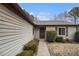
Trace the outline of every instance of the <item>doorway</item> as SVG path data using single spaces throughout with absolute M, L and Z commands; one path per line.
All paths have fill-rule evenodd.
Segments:
M 40 38 L 43 39 L 45 38 L 45 32 L 46 28 L 44 27 L 40 27 Z

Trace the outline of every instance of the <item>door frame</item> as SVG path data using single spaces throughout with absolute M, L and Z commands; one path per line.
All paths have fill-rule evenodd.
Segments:
M 46 27 L 40 27 L 39 30 L 40 28 L 39 33 L 40 40 L 41 39 L 45 39 L 46 31 Z

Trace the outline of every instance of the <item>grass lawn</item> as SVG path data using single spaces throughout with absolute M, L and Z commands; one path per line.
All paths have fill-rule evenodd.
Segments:
M 47 43 L 47 46 L 51 56 L 79 56 L 79 44 L 77 43 Z

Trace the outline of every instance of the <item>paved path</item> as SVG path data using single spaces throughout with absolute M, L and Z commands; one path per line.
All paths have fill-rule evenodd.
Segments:
M 40 39 L 39 45 L 38 48 L 37 56 L 50 56 L 47 46 L 44 40 L 45 39 Z

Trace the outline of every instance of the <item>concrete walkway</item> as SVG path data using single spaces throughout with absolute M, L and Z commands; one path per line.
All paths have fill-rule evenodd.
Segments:
M 40 39 L 40 40 L 38 48 L 37 56 L 50 56 L 50 54 L 48 50 L 47 46 L 44 40 L 45 39 Z

